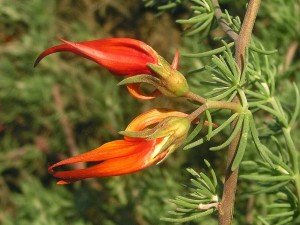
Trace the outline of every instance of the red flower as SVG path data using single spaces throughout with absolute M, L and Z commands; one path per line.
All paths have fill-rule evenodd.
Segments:
M 151 72 L 147 66 L 147 62 L 148 63 L 156 64 L 158 60 L 157 53 L 149 46 L 143 42 L 134 39 L 126 38 L 107 38 L 109 39 L 96 40 L 76 43 L 67 41 L 60 39 L 64 44 L 52 47 L 48 49 L 41 53 L 35 62 L 34 67 L 46 56 L 53 53 L 58 52 L 65 52 L 63 51 L 71 52 L 94 61 L 107 69 L 113 73 L 119 75 L 133 75 L 146 73 L 147 74 L 151 74 Z
M 123 140 L 118 140 L 107 143 L 93 150 L 61 161 L 49 167 L 48 171 L 55 177 L 61 180 L 57 184 L 65 184 L 88 178 L 97 177 L 103 177 L 114 176 L 132 173 L 143 169 L 165 158 L 167 154 L 173 151 L 183 143 L 189 128 L 189 121 L 185 118 L 187 114 L 180 112 L 163 109 L 153 109 L 142 114 L 133 120 L 124 131 L 125 135 Z M 93 162 L 97 164 L 84 169 L 65 171 L 54 171 L 54 168 L 69 164 L 79 163 L 77 162 Z M 145 137 L 138 137 L 126 136 L 126 133 L 138 134 Z M 152 126 L 152 130 L 148 128 Z
M 128 76 L 132 76 L 142 74 L 146 74 L 155 76 L 156 73 L 148 65 L 155 65 L 159 66 L 159 56 L 150 46 L 138 40 L 127 38 L 109 38 L 107 39 L 97 40 L 74 43 L 60 39 L 64 44 L 52 47 L 41 53 L 36 60 L 34 66 L 36 66 L 47 55 L 57 52 L 71 52 L 94 61 L 107 69 L 111 72 L 117 75 Z M 133 83 L 131 84 L 127 84 L 128 91 L 136 98 L 145 100 L 154 98 L 160 94 L 160 90 L 146 95 L 140 87 L 140 83 Z M 177 68 L 179 55 L 177 51 L 171 67 L 175 70 Z

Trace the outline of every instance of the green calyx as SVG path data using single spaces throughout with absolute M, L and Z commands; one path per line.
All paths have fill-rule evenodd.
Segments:
M 172 68 L 170 64 L 163 58 L 160 56 L 158 56 L 158 65 L 156 64 L 147 64 L 150 69 L 154 72 L 160 80 L 160 84 L 161 88 L 157 88 L 165 95 L 171 97 L 179 97 L 183 96 L 189 91 L 189 87 L 185 78 L 180 72 Z
M 153 158 L 166 150 L 168 151 L 166 158 L 170 154 L 176 149 L 182 145 L 187 136 L 188 132 L 190 128 L 190 120 L 185 117 L 175 117 L 171 116 L 164 119 L 152 129 L 141 131 L 122 131 L 118 133 L 126 136 L 140 138 L 144 138 L 147 140 L 152 140 L 160 138 L 163 138 L 162 145 L 158 145 L 154 152 Z
M 151 75 L 147 74 L 142 74 L 129 77 L 125 79 L 118 83 L 118 85 L 123 85 L 135 83 L 144 83 L 149 84 L 153 86 L 163 94 L 169 97 L 179 97 L 184 96 L 189 91 L 189 87 L 185 78 L 180 72 L 172 68 L 170 64 L 160 56 L 158 56 L 159 64 L 147 64 L 150 69 L 154 72 L 156 76 Z

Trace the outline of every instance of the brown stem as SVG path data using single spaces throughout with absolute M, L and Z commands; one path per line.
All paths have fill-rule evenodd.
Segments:
M 227 22 L 223 17 L 223 14 L 220 7 L 218 0 L 212 0 L 212 5 L 213 3 L 215 17 L 217 18 L 218 23 L 221 27 L 224 32 L 233 40 L 235 41 L 238 37 L 238 34 L 234 31 L 230 27 Z
M 247 46 L 250 41 L 252 32 L 256 17 L 260 4 L 261 0 L 249 0 L 249 2 L 242 26 L 239 34 L 238 37 L 235 42 L 235 60 L 237 64 L 240 69 L 240 71 L 243 71 L 244 63 L 245 59 L 246 49 Z
M 206 104 L 205 104 L 201 106 L 193 112 L 188 116 L 186 117 L 191 121 L 195 120 L 198 116 L 206 110 L 207 110 L 207 108 Z
M 201 114 L 208 109 L 228 109 L 233 111 L 234 112 L 242 113 L 244 111 L 243 107 L 239 104 L 234 102 L 220 101 L 214 101 L 206 100 L 206 102 L 193 112 L 187 117 L 190 121 L 192 121 L 198 117 Z M 196 98 L 191 98 L 193 99 L 197 101 Z M 195 94 L 195 96 L 201 97 L 199 96 Z
M 64 111 L 64 107 L 60 90 L 60 86 L 57 84 L 53 86 L 52 92 L 55 104 L 56 110 L 60 117 L 60 122 L 64 132 L 71 156 L 74 156 L 79 154 L 79 153 L 75 140 L 74 136 L 69 120 Z M 75 169 L 79 169 L 83 168 L 84 163 L 76 163 L 78 164 L 74 164 Z
M 203 104 L 206 103 L 207 100 L 204 98 L 190 91 L 186 93 L 185 96 L 186 97 L 194 100 L 198 102 Z
M 241 132 L 239 132 L 232 142 L 228 148 L 227 159 L 226 172 L 223 192 L 222 199 L 219 205 L 219 225 L 230 225 L 232 224 L 235 196 L 237 186 L 238 168 L 231 172 L 231 166 L 238 149 L 239 139 L 240 141 Z M 246 51 L 246 48 L 250 41 L 251 36 L 254 24 L 261 0 L 249 0 L 249 3 L 247 9 L 241 29 L 237 39 L 235 39 L 235 60 L 240 70 L 243 71 Z M 233 101 L 239 103 L 240 103 L 240 99 L 236 96 Z M 237 121 L 236 120 L 232 123 L 231 128 L 233 129 Z

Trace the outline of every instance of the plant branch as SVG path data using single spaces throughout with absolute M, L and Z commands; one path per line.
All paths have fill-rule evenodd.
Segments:
M 228 24 L 224 17 L 223 18 L 223 14 L 219 4 L 218 0 L 212 0 L 212 5 L 213 3 L 215 17 L 217 18 L 218 23 L 221 27 L 224 32 L 234 41 L 237 40 L 238 36 L 238 34 L 234 31 L 232 29 Z
M 239 168 L 231 172 L 231 166 L 237 151 L 241 135 L 241 131 L 240 130 L 229 146 L 227 155 L 227 159 L 226 172 L 223 192 L 222 199 L 219 205 L 219 225 L 228 225 L 232 224 L 234 206 L 237 183 L 238 172 Z M 247 9 L 242 26 L 240 32 L 238 36 L 235 40 L 235 60 L 241 72 L 242 72 L 244 68 L 245 60 L 246 48 L 250 41 L 251 36 L 254 24 L 261 0 L 250 0 Z M 240 99 L 236 96 L 233 101 L 240 104 Z M 236 120 L 231 124 L 231 129 L 235 128 Z
M 193 112 L 188 116 L 186 117 L 191 121 L 192 121 L 196 119 L 200 114 L 207 110 L 207 108 L 206 104 L 204 104 L 201 106 Z
M 246 48 L 250 41 L 252 32 L 256 17 L 257 13 L 258 12 L 261 0 L 250 0 L 247 9 L 241 29 L 237 39 L 235 41 L 235 59 L 237 64 L 240 69 L 240 71 L 243 71 L 244 64 L 245 60 Z
M 241 113 L 245 111 L 243 107 L 239 104 L 234 102 L 220 101 L 213 101 L 204 99 L 204 100 L 202 103 L 202 97 L 190 92 L 189 96 L 190 98 L 204 104 L 197 109 L 188 116 L 189 120 L 192 121 L 195 119 L 202 113 L 206 110 L 209 109 L 228 109 L 238 113 Z M 199 101 L 196 99 L 200 99 L 200 101 Z
M 206 103 L 207 100 L 204 98 L 190 91 L 186 93 L 185 96 L 186 97 L 196 101 L 203 104 Z

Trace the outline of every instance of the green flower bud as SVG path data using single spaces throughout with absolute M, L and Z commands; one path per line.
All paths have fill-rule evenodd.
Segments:
M 158 89 L 165 95 L 171 97 L 179 97 L 183 96 L 189 91 L 189 87 L 185 78 L 180 72 L 172 68 L 170 64 L 163 58 L 160 56 L 158 56 L 158 64 L 153 64 L 147 63 L 148 67 L 154 72 L 160 80 L 160 86 Z

